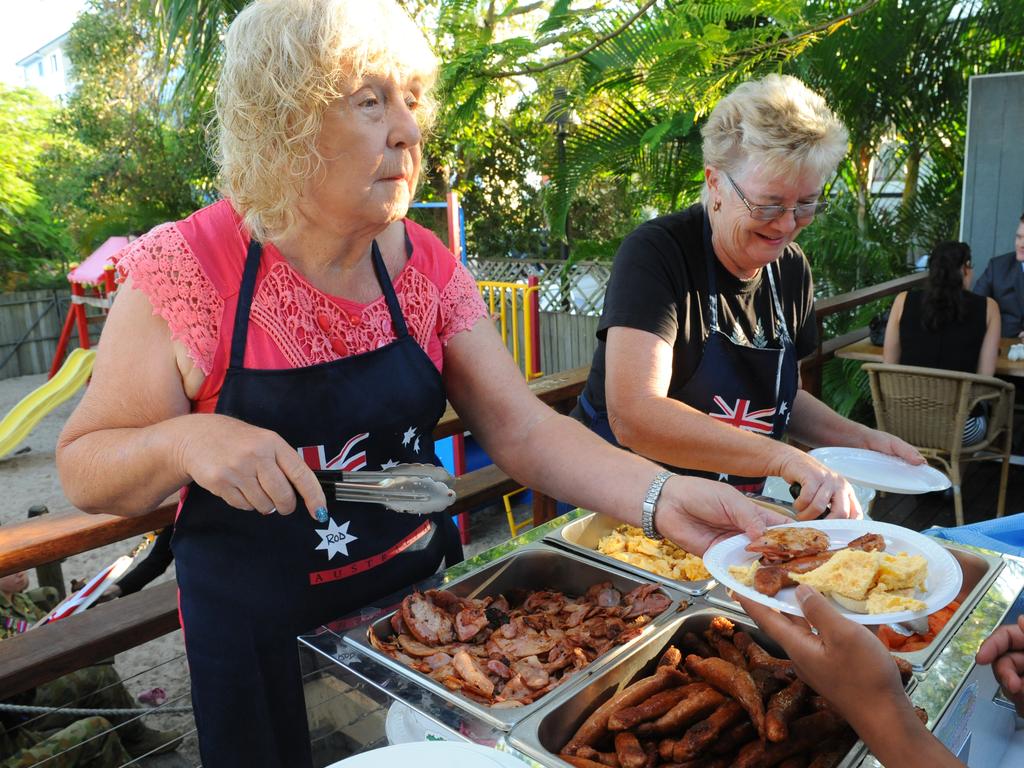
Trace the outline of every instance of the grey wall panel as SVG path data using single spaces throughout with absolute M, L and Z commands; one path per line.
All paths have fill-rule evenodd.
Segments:
M 980 275 L 991 257 L 1013 250 L 1014 234 L 1021 214 L 1024 210 L 1024 72 L 972 77 L 970 83 L 960 239 L 971 245 L 976 275 Z

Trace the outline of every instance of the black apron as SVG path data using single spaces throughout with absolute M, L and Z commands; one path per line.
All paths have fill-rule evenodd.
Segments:
M 718 319 L 718 300 L 715 255 L 711 240 L 710 221 L 705 213 L 704 224 L 704 247 L 708 278 L 709 312 L 709 333 L 704 342 L 701 361 L 693 375 L 681 390 L 680 399 L 692 407 L 732 426 L 776 439 L 782 439 L 788 426 L 792 408 L 799 386 L 797 354 L 779 297 L 771 264 L 765 266 L 770 291 L 777 345 L 758 348 L 738 344 L 720 330 Z M 765 477 L 744 477 L 719 473 L 690 471 L 691 474 L 724 481 L 744 491 L 761 493 Z
M 321 525 L 311 518 L 300 498 L 295 512 L 287 516 L 238 510 L 192 482 L 176 522 L 173 546 L 202 763 L 210 768 L 308 766 L 312 762 L 295 636 L 433 574 L 445 553 L 450 565 L 461 559 L 461 550 L 449 515 L 420 516 L 393 512 L 379 505 L 338 502 L 328 496 L 329 522 Z M 436 462 L 432 433 L 446 406 L 441 374 L 410 334 L 376 242 L 372 247 L 373 266 L 389 310 L 396 340 L 373 351 L 305 368 L 262 370 L 244 368 L 244 356 L 251 305 L 262 248 L 255 240 L 249 246 L 238 300 L 228 369 L 215 411 L 279 433 L 315 469 L 373 470 L 402 462 Z
M 704 215 L 704 250 L 708 279 L 709 313 L 709 333 L 704 341 L 700 364 L 675 398 L 695 409 L 734 426 L 777 439 L 784 437 L 799 384 L 797 355 L 777 292 L 771 264 L 765 267 L 771 295 L 771 302 L 778 339 L 775 347 L 755 348 L 736 343 L 719 328 L 716 266 L 709 219 Z M 694 470 L 666 465 L 678 473 L 724 481 L 744 491 L 761 493 L 765 479 Z M 606 412 L 599 412 L 581 394 L 578 408 L 587 417 L 584 421 L 592 430 L 613 444 L 617 444 L 611 431 Z

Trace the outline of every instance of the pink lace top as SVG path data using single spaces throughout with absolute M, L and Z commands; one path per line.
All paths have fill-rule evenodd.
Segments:
M 192 407 L 197 412 L 213 412 L 228 364 L 230 342 L 248 238 L 237 214 L 227 201 L 221 201 L 196 212 L 184 220 L 160 225 L 125 248 L 116 258 L 119 282 L 131 276 L 134 287 L 142 291 L 206 377 Z M 245 367 L 266 369 L 310 366 L 375 349 L 395 340 L 384 296 L 365 305 L 321 292 L 305 280 L 271 244 L 264 247 L 254 295 L 245 358 Z M 394 278 L 394 285 L 409 331 L 441 371 L 444 345 L 456 334 L 469 328 L 487 312 L 471 274 L 430 231 L 408 220 L 404 223 L 413 248 L 412 256 Z

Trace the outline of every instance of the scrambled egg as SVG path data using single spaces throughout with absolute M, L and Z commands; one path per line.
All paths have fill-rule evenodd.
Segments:
M 683 581 L 694 581 L 712 578 L 700 557 L 689 553 L 667 540 L 655 541 L 644 536 L 640 529 L 629 525 L 620 525 L 611 533 L 601 538 L 597 546 L 597 550 L 616 559 L 660 576 Z
M 791 574 L 793 581 L 811 586 L 826 594 L 838 596 L 845 607 L 870 614 L 886 613 L 900 610 L 923 611 L 926 604 L 912 596 L 917 589 L 924 590 L 927 573 L 927 560 L 920 555 L 894 554 L 843 549 L 838 551 L 822 566 L 805 574 Z M 862 601 L 862 605 L 855 606 L 849 601 Z
M 748 565 L 739 565 L 729 566 L 728 570 L 729 574 L 739 582 L 745 586 L 752 586 L 754 581 L 754 576 L 759 567 L 759 561 L 756 559 Z

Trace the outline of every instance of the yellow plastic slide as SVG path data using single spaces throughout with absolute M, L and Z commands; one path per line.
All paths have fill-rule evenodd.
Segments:
M 91 373 L 96 350 L 86 350 L 79 348 L 74 350 L 54 377 L 22 399 L 0 422 L 0 458 L 4 457 L 22 442 L 43 417 L 71 397 L 86 381 Z

